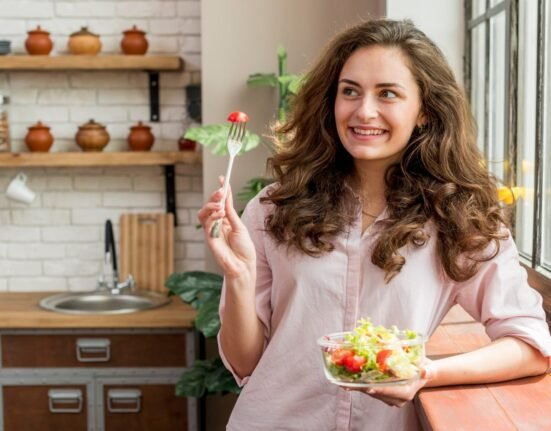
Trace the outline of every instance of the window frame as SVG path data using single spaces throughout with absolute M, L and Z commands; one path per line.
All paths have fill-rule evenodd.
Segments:
M 518 107 L 518 74 L 519 62 L 518 51 L 519 29 L 519 0 L 504 0 L 490 8 L 490 0 L 486 0 L 485 12 L 472 19 L 472 10 L 473 0 L 464 0 L 465 18 L 465 46 L 464 69 L 465 91 L 471 100 L 472 72 L 472 29 L 480 25 L 486 26 L 485 33 L 486 54 L 490 50 L 490 38 L 489 23 L 491 18 L 504 11 L 506 15 L 506 26 L 510 31 L 507 36 L 505 57 L 509 64 L 506 74 L 506 113 L 505 150 L 510 168 L 503 180 L 506 184 L 515 184 L 517 176 Z M 545 38 L 547 8 L 551 8 L 551 0 L 538 0 L 537 56 L 537 87 L 535 129 L 534 192 L 533 236 L 531 257 L 524 255 L 522 264 L 528 272 L 528 283 L 542 294 L 548 322 L 551 327 L 551 286 L 550 269 L 543 265 L 542 258 L 543 186 L 544 121 L 545 87 L 545 52 L 547 48 Z M 484 151 L 488 150 L 489 111 L 489 59 L 485 69 L 484 146 Z M 514 211 L 512 225 L 515 226 Z M 551 57 L 548 63 L 551 68 Z

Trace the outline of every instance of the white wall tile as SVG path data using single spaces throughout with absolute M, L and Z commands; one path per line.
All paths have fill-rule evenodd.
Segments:
M 34 259 L 32 260 L 41 259 L 57 259 L 65 257 L 65 246 L 58 244 L 49 244 L 39 243 L 21 244 L 9 243 L 7 251 L 7 256 L 12 259 Z
M 13 260 L 2 260 L 0 263 L 0 277 L 11 276 L 36 276 L 42 274 L 42 263 L 39 261 L 33 261 L 25 260 L 27 261 Z
M 9 7 L 0 7 L 0 17 L 5 18 L 29 19 L 30 18 L 48 18 L 54 16 L 54 11 L 53 2 L 39 1 L 29 1 L 10 1 Z
M 42 226 L 55 225 L 65 225 L 70 223 L 70 210 L 36 209 L 20 209 L 20 210 L 11 210 L 11 220 L 14 225 Z
M 80 17 L 84 16 L 91 17 L 111 17 L 115 15 L 116 8 L 114 3 L 110 2 L 88 1 L 82 2 L 57 2 L 55 5 L 55 12 L 58 17 Z
M 8 289 L 11 292 L 22 292 L 45 291 L 43 292 L 52 291 L 52 292 L 59 291 L 67 291 L 67 282 L 65 278 L 59 277 L 14 277 L 9 280 Z

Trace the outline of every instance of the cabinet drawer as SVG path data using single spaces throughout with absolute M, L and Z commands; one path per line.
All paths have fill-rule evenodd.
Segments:
M 187 399 L 175 396 L 175 385 L 157 384 L 159 385 L 140 384 L 136 385 L 107 385 L 103 387 L 104 425 L 105 431 L 140 430 L 171 431 L 188 429 L 187 423 Z
M 2 335 L 1 347 L 2 355 L 2 364 L 3 368 L 18 367 L 184 367 L 186 363 L 186 334 L 96 334 L 71 335 L 40 334 L 36 335 Z
M 87 421 L 87 409 L 86 386 L 75 386 L 55 385 L 47 386 L 38 385 L 34 386 L 3 386 L 2 391 L 3 399 L 4 431 L 84 431 L 88 430 Z

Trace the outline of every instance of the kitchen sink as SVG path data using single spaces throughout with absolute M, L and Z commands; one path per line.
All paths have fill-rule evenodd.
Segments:
M 162 306 L 168 303 L 170 300 L 167 296 L 159 293 L 146 291 L 135 291 L 119 293 L 112 293 L 108 291 L 95 291 L 93 292 L 74 292 L 58 294 L 47 297 L 41 300 L 39 304 L 42 308 L 52 311 L 71 314 L 117 314 L 130 313 Z

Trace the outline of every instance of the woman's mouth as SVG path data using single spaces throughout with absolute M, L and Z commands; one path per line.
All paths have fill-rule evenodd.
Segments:
M 362 139 L 369 139 L 379 137 L 387 133 L 387 131 L 383 129 L 375 128 L 366 128 L 354 127 L 350 127 L 349 130 L 351 130 L 354 135 L 355 136 Z

